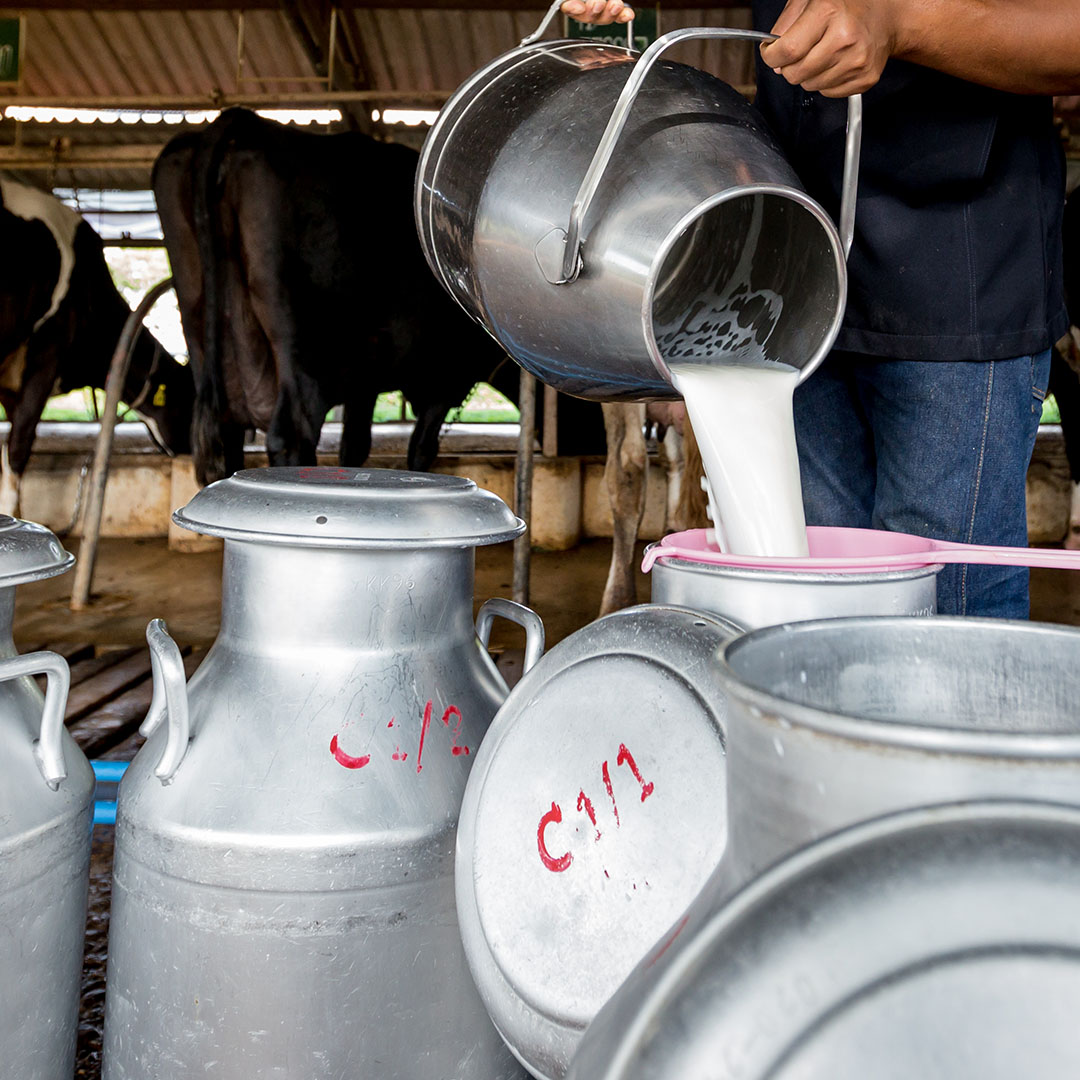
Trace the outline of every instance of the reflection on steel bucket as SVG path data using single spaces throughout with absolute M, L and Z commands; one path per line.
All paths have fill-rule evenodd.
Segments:
M 488 329 L 516 361 L 550 385 L 582 397 L 617 400 L 678 396 L 670 384 L 669 362 L 713 358 L 719 362 L 763 358 L 811 371 L 827 353 L 840 327 L 847 291 L 845 256 L 852 228 L 862 101 L 851 98 L 841 235 L 818 204 L 807 196 L 756 111 L 730 86 L 698 70 L 658 59 L 665 48 L 692 37 L 769 40 L 755 31 L 702 28 L 664 34 L 641 56 L 617 46 L 578 41 L 526 43 L 472 76 L 447 103 L 427 138 L 416 179 L 416 218 L 422 246 L 436 276 L 467 312 Z
M 518 536 L 524 526 L 499 499 L 461 478 L 370 469 L 288 468 L 245 471 L 202 490 L 175 518 L 186 527 L 226 538 L 220 635 L 187 687 L 178 649 L 159 620 L 150 625 L 155 697 L 147 723 L 151 734 L 119 786 L 103 1056 L 107 1080 L 145 1080 L 166 1071 L 171 1078 L 201 1075 L 209 1061 L 225 1077 L 337 1078 L 511 1080 L 522 1072 L 491 1023 L 469 976 L 455 916 L 453 882 L 454 830 L 468 772 L 487 725 L 508 691 L 472 624 L 475 547 Z M 542 626 L 532 611 L 506 602 L 496 611 L 525 625 L 532 656 L 542 651 Z M 484 635 L 493 611 L 481 611 Z
M 1021 1075 L 1056 1080 L 1074 1077 L 1080 1054 L 1080 917 L 1080 810 L 1041 803 L 994 801 L 916 809 L 867 822 L 806 847 L 754 880 L 673 950 L 663 978 L 654 979 L 637 1012 L 618 1023 L 606 1008 L 593 1024 L 569 1073 L 573 1080 L 908 1080 L 933 1076 L 953 1080 L 1010 1080 Z
M 12 638 L 16 586 L 54 576 L 69 569 L 74 561 L 50 531 L 37 525 L 0 515 L 0 1074 L 20 1080 L 54 1080 L 74 1074 L 91 839 L 91 811 L 94 783 L 91 767 L 63 725 L 70 674 L 64 657 L 47 651 L 18 656 Z M 32 677 L 36 673 L 48 676 L 44 700 Z
M 735 629 L 720 619 L 680 609 L 645 604 L 596 621 L 557 645 L 514 689 L 496 717 L 480 749 L 462 804 L 456 865 L 458 913 L 468 961 L 482 997 L 503 1037 L 536 1077 L 561 1077 L 587 1024 L 636 963 L 699 891 L 721 857 L 726 842 L 723 696 L 715 676 L 715 654 Z
M 1080 631 L 1042 624 L 939 616 L 931 619 L 834 619 L 757 630 L 723 650 L 720 667 L 729 700 L 729 812 L 733 836 L 725 866 L 730 879 L 740 883 L 800 845 L 850 824 L 894 810 L 964 798 L 1016 797 L 1080 803 Z
M 936 577 L 942 568 L 939 564 L 849 573 L 759 569 L 724 566 L 693 557 L 695 549 L 708 547 L 705 528 L 670 535 L 647 549 L 646 558 L 654 602 L 686 606 L 720 615 L 748 630 L 793 621 L 860 615 L 930 615 L 936 613 Z M 811 555 L 815 554 L 820 538 L 833 530 L 809 527 L 806 533 Z M 674 547 L 680 554 L 665 554 L 667 547 Z

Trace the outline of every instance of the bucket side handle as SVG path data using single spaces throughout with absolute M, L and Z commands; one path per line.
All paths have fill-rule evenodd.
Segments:
M 169 784 L 186 754 L 190 737 L 189 707 L 183 661 L 179 648 L 168 632 L 164 620 L 154 619 L 147 626 L 146 636 L 151 658 L 152 680 L 152 700 L 146 717 L 139 730 L 144 737 L 149 735 L 159 726 L 163 719 L 167 720 L 168 730 L 166 744 L 154 773 L 163 784 Z
M 561 278 L 551 284 L 568 284 L 576 280 L 582 267 L 581 246 L 582 225 L 626 124 L 630 111 L 651 68 L 665 50 L 687 39 L 714 38 L 766 42 L 776 40 L 776 35 L 743 29 L 702 27 L 679 29 L 660 36 L 641 55 L 622 90 L 571 208 L 564 244 Z M 862 104 L 861 94 L 848 97 L 848 113 L 839 230 L 845 258 L 849 253 L 853 238 L 859 159 L 861 150 Z
M 487 647 L 494 618 L 500 616 L 521 626 L 526 631 L 526 644 L 523 674 L 529 671 L 542 656 L 545 644 L 545 630 L 540 616 L 527 606 L 502 598 L 493 598 L 486 601 L 479 610 L 476 622 L 476 634 L 483 647 Z
M 70 671 L 66 660 L 58 654 L 50 651 L 39 651 L 0 660 L 0 682 L 31 675 L 45 674 L 47 681 L 45 696 L 40 722 L 39 737 L 34 744 L 34 757 L 47 785 L 55 792 L 67 775 L 62 743 L 62 737 L 70 680 Z

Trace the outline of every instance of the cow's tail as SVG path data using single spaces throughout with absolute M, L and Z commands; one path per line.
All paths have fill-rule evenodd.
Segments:
M 227 395 L 223 362 L 225 322 L 223 284 L 226 279 L 225 263 L 230 254 L 226 236 L 222 170 L 226 155 L 237 136 L 256 116 L 242 109 L 228 109 L 208 128 L 194 156 L 192 194 L 194 223 L 204 286 L 203 371 L 195 371 L 196 393 L 192 424 L 192 449 L 198 477 L 203 484 L 226 476 L 226 457 L 222 430 L 227 416 Z

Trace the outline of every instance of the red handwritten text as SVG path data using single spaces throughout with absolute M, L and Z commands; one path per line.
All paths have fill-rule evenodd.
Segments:
M 352 756 L 341 750 L 338 744 L 338 736 L 335 734 L 332 738 L 330 744 L 330 752 L 338 763 L 344 767 L 350 769 L 360 769 L 367 765 L 370 761 L 370 755 Z
M 551 808 L 540 820 L 537 835 L 538 850 L 542 863 L 551 872 L 564 872 L 571 864 L 574 858 L 569 851 L 558 857 L 552 856 L 546 847 L 545 832 L 549 825 L 562 823 L 562 809 L 553 801 Z

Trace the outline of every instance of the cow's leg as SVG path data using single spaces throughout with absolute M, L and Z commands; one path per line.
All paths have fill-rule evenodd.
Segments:
M 37 425 L 54 385 L 56 374 L 56 359 L 51 349 L 42 349 L 35 356 L 32 349 L 27 359 L 27 375 L 17 399 L 13 402 L 8 411 L 11 428 L 0 461 L 3 474 L 0 480 L 0 512 L 14 516 L 18 514 L 21 479 L 28 465 Z
M 343 420 L 341 441 L 339 451 L 339 461 L 342 466 L 353 467 L 363 466 L 370 453 L 372 444 L 372 419 L 378 393 L 372 389 L 362 392 L 357 392 L 346 401 L 343 408 Z
M 18 514 L 21 474 L 16 474 L 11 467 L 8 444 L 6 441 L 0 449 L 0 505 L 0 514 L 4 514 L 14 517 Z
M 612 557 L 600 611 L 603 615 L 636 603 L 634 565 L 635 544 L 645 505 L 647 462 L 644 432 L 645 404 L 626 404 L 604 403 L 603 410 L 608 449 L 605 470 L 605 479 L 613 512 L 613 542 Z
M 663 465 L 666 471 L 667 481 L 666 514 L 666 527 L 668 531 L 683 529 L 679 513 L 681 502 L 681 489 L 684 473 L 683 438 L 673 425 L 666 428 L 660 444 Z
M 425 472 L 430 470 L 438 455 L 440 431 L 448 411 L 461 402 L 449 402 L 442 400 L 426 403 L 413 402 L 417 417 L 408 448 L 408 469 Z
M 270 465 L 275 466 L 314 465 L 317 459 L 317 447 L 322 425 L 327 409 L 325 398 L 315 380 L 301 371 L 294 371 L 290 380 L 282 382 L 266 439 L 266 447 Z

